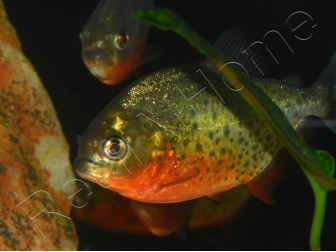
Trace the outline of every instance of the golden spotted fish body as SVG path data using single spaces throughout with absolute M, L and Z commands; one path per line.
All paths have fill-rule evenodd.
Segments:
M 279 179 L 282 172 L 274 166 L 282 154 L 284 147 L 274 132 L 254 111 L 244 100 L 239 93 L 224 82 L 217 69 L 208 63 L 203 63 L 167 69 L 149 75 L 135 82 L 115 98 L 93 121 L 78 140 L 79 144 L 78 153 L 74 166 L 79 175 L 132 199 L 150 203 L 172 203 L 207 196 L 217 199 L 222 198 L 219 194 L 235 187 L 246 184 L 254 195 L 267 202 L 273 203 L 274 199 L 270 196 L 269 192 Z M 308 89 L 298 89 L 292 79 L 283 80 L 263 79 L 254 79 L 255 84 L 262 89 L 283 112 L 295 129 L 306 116 L 313 115 L 320 117 L 335 133 L 336 101 L 335 81 L 336 65 L 336 53 L 330 62 L 317 81 Z M 239 39 L 242 32 L 238 29 L 232 29 L 219 38 L 222 51 L 232 59 L 244 66 L 249 75 L 256 77 L 263 66 L 256 70 L 256 64 L 247 64 L 252 60 L 241 53 L 247 46 Z M 250 53 L 250 57 L 254 58 L 254 62 L 263 62 L 258 55 Z
M 143 0 L 139 1 L 133 0 L 100 0 L 100 1 L 84 27 L 80 35 L 82 42 L 82 53 L 84 62 L 89 71 L 102 82 L 106 84 L 113 85 L 117 84 L 126 79 L 134 69 L 152 58 L 143 54 L 143 50 L 149 29 L 149 25 L 140 20 L 135 17 L 136 13 L 139 9 L 153 7 L 153 0 Z
M 219 193 L 243 184 L 251 185 L 270 170 L 273 164 L 279 157 L 284 147 L 273 131 L 253 110 L 242 98 L 238 92 L 230 90 L 223 82 L 217 71 L 207 64 L 199 64 L 164 70 L 150 75 L 130 86 L 109 104 L 90 125 L 79 139 L 78 157 L 75 162 L 75 169 L 80 176 L 90 180 L 135 200 L 153 203 L 166 203 L 177 202 Z M 299 89 L 291 87 L 285 81 L 260 79 L 254 81 L 281 109 L 294 127 L 297 128 L 301 120 L 308 115 L 314 115 L 327 119 L 331 110 L 330 93 L 330 86 L 316 83 L 309 89 Z

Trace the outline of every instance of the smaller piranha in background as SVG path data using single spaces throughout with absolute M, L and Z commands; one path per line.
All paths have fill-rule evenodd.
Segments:
M 155 57 L 149 55 L 144 52 L 144 47 L 149 29 L 149 25 L 134 16 L 139 9 L 153 7 L 153 0 L 101 0 L 84 27 L 80 35 L 82 43 L 82 54 L 84 62 L 86 66 L 92 74 L 102 82 L 109 85 L 114 85 L 119 83 L 126 79 L 134 69 L 151 60 Z
M 278 181 L 283 170 L 275 169 L 275 165 L 283 154 L 285 148 L 275 133 L 243 99 L 237 90 L 231 91 L 218 73 L 218 69 L 207 63 L 172 68 L 153 73 L 131 85 L 112 101 L 108 105 L 93 121 L 78 140 L 79 144 L 78 155 L 74 164 L 75 169 L 79 176 L 97 183 L 126 197 L 139 201 L 151 203 L 175 203 L 206 196 L 216 199 L 221 198 L 221 193 L 238 186 L 247 185 L 253 195 L 268 203 L 276 203 L 271 194 L 273 187 Z M 308 89 L 299 89 L 287 80 L 257 79 L 256 65 L 252 63 L 250 57 L 241 53 L 252 43 L 245 44 L 241 39 L 239 30 L 231 29 L 218 40 L 222 50 L 228 58 L 243 65 L 258 87 L 262 89 L 282 111 L 294 128 L 298 129 L 304 118 L 311 115 L 319 116 L 336 133 L 332 124 L 336 117 L 336 52 L 317 81 Z
M 91 185 L 94 197 L 90 199 L 85 207 L 73 207 L 71 216 L 80 220 L 91 223 L 101 228 L 120 232 L 137 233 L 148 233 L 149 231 L 158 236 L 164 236 L 172 233 L 176 233 L 181 236 L 185 236 L 187 228 L 194 229 L 219 224 L 234 218 L 236 216 L 251 197 L 247 187 L 241 186 L 233 189 L 226 192 L 222 203 L 204 197 L 199 199 L 177 203 L 163 204 L 153 204 L 134 201 L 123 197 L 113 191 L 103 188 L 96 184 Z M 86 204 L 87 200 L 87 191 L 82 189 L 81 193 L 76 195 L 74 204 L 80 206 Z

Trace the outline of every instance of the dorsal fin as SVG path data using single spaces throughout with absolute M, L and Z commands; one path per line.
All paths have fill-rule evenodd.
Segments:
M 336 134 L 336 53 L 335 51 L 329 62 L 318 78 L 316 83 L 322 83 L 328 85 L 329 91 L 330 89 L 330 94 L 329 98 L 331 103 L 330 110 L 326 118 L 321 118 L 328 127 Z
M 291 74 L 289 75 L 284 78 L 283 77 L 283 81 L 287 82 L 291 87 L 296 88 L 301 88 L 303 85 L 303 83 L 299 75 L 295 74 Z
M 228 30 L 223 32 L 217 40 L 213 46 L 223 53 L 225 57 L 227 57 L 230 62 L 235 62 L 239 63 L 244 66 L 248 73 L 250 77 L 256 78 L 259 77 L 263 77 L 270 72 L 270 63 L 265 55 L 260 48 L 262 46 L 264 49 L 264 45 L 257 45 L 252 39 L 248 37 L 245 31 L 237 27 L 233 27 Z
M 327 83 L 332 85 L 336 85 L 336 52 L 334 52 L 329 62 L 320 75 L 317 80 L 318 82 Z

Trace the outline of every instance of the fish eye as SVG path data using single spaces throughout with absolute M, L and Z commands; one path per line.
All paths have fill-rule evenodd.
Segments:
M 118 137 L 114 136 L 109 138 L 104 142 L 104 152 L 108 158 L 112 159 L 113 160 L 118 160 L 122 158 L 127 152 L 127 145 L 124 141 L 124 140 Z
M 127 45 L 129 40 L 129 36 L 128 33 L 124 32 L 121 32 L 116 34 L 114 39 L 114 43 L 117 49 L 121 50 L 125 49 Z

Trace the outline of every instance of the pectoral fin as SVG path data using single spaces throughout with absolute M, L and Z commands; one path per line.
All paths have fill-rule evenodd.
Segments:
M 200 171 L 198 168 L 192 168 L 180 176 L 175 180 L 171 182 L 163 184 L 158 185 L 158 189 L 161 189 L 168 186 L 172 186 L 177 184 L 182 183 L 195 177 L 199 175 Z
M 174 232 L 181 238 L 181 239 L 186 240 L 186 238 L 188 230 L 190 220 L 192 211 L 192 207 L 194 204 L 194 202 L 188 204 L 190 205 L 189 208 L 190 210 L 185 211 L 185 213 L 181 223 L 182 224 L 180 228 Z M 188 205 L 185 205 L 185 207 L 188 207 Z

